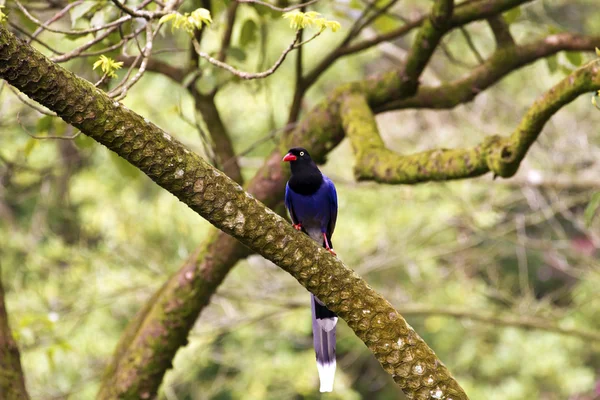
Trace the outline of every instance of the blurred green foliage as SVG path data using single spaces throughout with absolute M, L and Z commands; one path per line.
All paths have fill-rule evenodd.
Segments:
M 338 226 L 333 239 L 338 255 L 401 310 L 411 304 L 426 305 L 439 313 L 406 317 L 438 355 L 473 399 L 566 399 L 591 393 L 600 371 L 600 342 L 544 331 L 447 316 L 447 310 L 520 318 L 541 318 L 563 328 L 600 332 L 600 228 L 600 218 L 591 218 L 586 206 L 597 208 L 600 141 L 596 112 L 583 97 L 556 114 L 514 179 L 506 182 L 485 177 L 469 181 L 393 187 L 352 181 L 352 152 L 346 141 L 331 153 L 324 170 L 338 186 L 340 205 Z M 71 141 L 37 140 L 27 135 L 59 135 L 76 133 L 62 122 L 29 109 L 4 84 L 0 97 L 0 258 L 12 326 L 20 346 L 30 394 L 37 399 L 91 399 L 122 331 L 137 311 L 203 240 L 210 225 L 121 159 L 82 135 Z M 334 394 L 319 396 L 311 337 L 308 293 L 286 274 L 255 255 L 235 267 L 190 335 L 190 344 L 179 352 L 161 388 L 160 399 L 397 399 L 400 391 L 363 345 L 343 323 L 338 333 L 338 370 Z M 471 103 L 449 111 L 410 110 L 381 115 L 378 121 L 388 146 L 404 153 L 439 147 L 455 147 L 478 143 L 484 134 L 510 132 L 534 99 L 591 56 L 564 52 L 509 76 Z M 278 136 L 255 147 L 255 143 L 285 123 L 293 87 L 293 62 L 286 62 L 274 75 L 262 81 L 227 84 L 215 98 L 237 152 L 245 152 L 241 160 L 244 176 L 250 179 L 274 146 Z M 186 90 L 164 77 L 149 73 L 129 93 L 124 104 L 170 132 L 191 149 L 205 155 L 205 145 L 191 122 L 197 117 Z M 240 28 L 232 34 L 231 63 L 247 69 L 270 64 L 291 38 L 287 20 L 273 20 L 273 10 L 243 6 L 239 12 Z M 590 21 L 599 14 L 594 0 L 578 2 L 578 8 L 562 20 L 555 17 L 571 3 L 565 0 L 510 11 L 505 16 L 518 42 L 575 26 L 586 34 L 600 32 Z M 393 62 L 374 49 L 335 64 L 308 94 L 307 108 L 336 86 L 385 69 Z M 451 80 L 465 73 L 465 69 L 437 53 L 424 81 Z M 443 44 L 466 63 L 477 63 L 459 32 L 452 32 Z M 477 47 L 486 57 L 494 47 L 485 23 L 468 26 Z M 344 34 L 324 35 L 306 45 L 305 54 L 326 54 Z M 75 27 L 86 28 L 101 10 L 85 2 L 71 14 Z M 207 64 L 199 85 L 207 90 L 232 78 Z M 68 68 L 93 81 L 92 59 L 71 61 Z M 342 9 L 323 6 L 322 14 L 341 19 L 344 31 L 351 24 Z M 376 20 L 374 29 L 384 31 L 398 25 L 398 20 L 388 17 Z M 214 45 L 223 27 L 216 18 L 205 34 Z M 184 47 L 185 36 L 168 36 L 161 45 Z M 176 65 L 185 54 L 167 53 L 159 57 Z M 417 1 L 406 1 L 406 10 L 422 9 Z M 49 43 L 58 44 L 61 35 L 45 34 Z M 308 57 L 305 65 L 315 65 L 319 57 Z M 212 16 L 223 13 L 216 4 Z M 400 41 L 398 53 L 408 42 Z

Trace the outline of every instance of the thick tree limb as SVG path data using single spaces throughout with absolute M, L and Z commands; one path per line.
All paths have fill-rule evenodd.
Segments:
M 593 61 L 571 74 L 535 102 L 509 137 L 489 136 L 479 145 L 469 149 L 438 149 L 410 155 L 400 155 L 386 148 L 379 134 L 374 116 L 364 96 L 357 94 L 347 96 L 342 103 L 341 112 L 345 132 L 350 139 L 356 155 L 355 175 L 358 180 L 374 180 L 378 182 L 395 184 L 458 179 L 479 176 L 492 171 L 495 176 L 510 177 L 514 175 L 527 152 L 537 138 L 545 124 L 553 114 L 582 94 L 600 89 L 600 61 Z
M 552 35 L 538 41 L 522 45 L 498 48 L 484 63 L 462 78 L 437 86 L 423 86 L 419 88 L 419 92 L 413 97 L 389 102 L 382 107 L 377 108 L 375 112 L 412 108 L 421 108 L 442 109 L 451 108 L 470 101 L 480 93 L 499 81 L 513 71 L 540 59 L 553 55 L 560 51 L 593 51 L 600 42 L 600 37 L 579 35 L 570 33 L 561 33 Z
M 206 245 L 199 248 L 186 263 L 146 304 L 129 325 L 119 341 L 112 362 L 107 370 L 97 397 L 99 399 L 148 399 L 154 396 L 165 372 L 171 365 L 174 356 L 179 347 L 187 343 L 187 337 L 198 316 L 198 308 L 202 309 L 208 302 L 229 271 L 239 259 L 249 254 L 248 249 L 233 238 L 223 232 L 214 230 L 212 236 L 207 238 Z
M 268 209 L 222 173 L 188 150 L 162 130 L 108 97 L 88 82 L 52 63 L 32 48 L 22 43 L 0 25 L 0 77 L 26 94 L 54 111 L 64 120 L 123 157 L 218 228 L 233 236 L 250 248 L 283 268 L 339 315 L 369 347 L 384 368 L 407 394 L 416 398 L 440 398 L 467 399 L 466 395 L 434 353 L 387 301 L 373 290 L 352 271 L 306 236 L 296 231 L 283 219 Z M 160 342 L 166 333 L 162 330 L 149 333 L 145 340 Z M 196 270 L 190 270 L 178 284 L 185 286 L 195 279 Z
M 416 92 L 419 84 L 419 78 L 434 52 L 441 39 L 447 30 L 448 23 L 453 11 L 454 5 L 454 0 L 437 0 L 434 4 L 429 18 L 424 21 L 415 38 L 402 73 L 402 84 L 400 91 L 407 94 Z
M 8 317 L 4 299 L 5 297 L 1 279 L 1 270 L 0 273 L 0 399 L 5 400 L 28 400 L 29 398 L 25 385 L 24 375 L 21 367 L 19 350 L 16 343 L 12 335 L 8 321 Z

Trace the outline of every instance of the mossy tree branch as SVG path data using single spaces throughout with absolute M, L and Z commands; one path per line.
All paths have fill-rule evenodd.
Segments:
M 294 230 L 289 223 L 263 205 L 225 175 L 188 150 L 164 131 L 108 97 L 89 83 L 53 63 L 0 26 L 0 77 L 33 99 L 53 110 L 64 120 L 127 160 L 218 228 L 234 237 L 250 248 L 284 269 L 340 316 L 368 346 L 385 369 L 405 392 L 413 398 L 439 398 L 445 396 L 465 400 L 467 396 L 433 352 L 392 306 L 338 259 L 332 256 L 308 237 Z M 160 343 L 165 334 L 163 329 L 152 332 L 146 331 L 148 341 Z M 195 269 L 183 275 L 179 285 L 184 287 L 197 278 Z
M 510 31 L 510 27 L 509 26 L 501 15 L 497 15 L 487 19 L 488 24 L 493 33 L 497 48 L 508 46 L 514 46 L 515 42 Z
M 419 78 L 434 52 L 441 39 L 448 29 L 450 19 L 452 15 L 454 4 L 454 0 L 437 0 L 434 4 L 429 18 L 425 19 L 416 36 L 403 69 L 401 73 L 402 85 L 400 89 L 401 93 L 410 94 L 415 93 L 419 84 Z
M 0 272 L 0 399 L 7 400 L 28 400 L 29 398 L 25 385 L 25 380 L 20 361 L 20 354 L 16 343 L 12 335 L 8 321 L 8 317 L 5 302 L 5 296 L 1 278 L 1 269 Z
M 244 246 L 224 233 L 217 231 L 207 239 L 207 243 L 198 251 L 193 263 L 189 262 L 166 283 L 164 287 L 140 313 L 138 319 L 128 327 L 115 354 L 115 359 L 104 381 L 101 398 L 111 398 L 115 393 L 130 394 L 134 398 L 136 393 L 155 394 L 162 376 L 171 365 L 171 360 L 179 347 L 187 343 L 186 337 L 197 316 L 208 302 L 215 289 L 235 263 L 248 254 Z M 391 72 L 380 77 L 342 86 L 306 115 L 292 132 L 284 138 L 284 148 L 299 145 L 310 146 L 313 157 L 323 161 L 327 153 L 344 138 L 339 110 L 344 95 L 355 91 L 366 94 L 371 106 L 381 106 L 393 94 L 398 98 L 406 98 L 406 94 L 402 96 L 397 87 L 387 86 L 387 82 L 396 82 L 397 73 Z M 271 208 L 282 198 L 288 172 L 282 169 L 280 149 L 274 151 L 247 187 L 248 192 Z M 489 80 L 487 85 L 491 85 L 512 71 L 500 63 L 491 67 L 500 69 L 488 71 L 495 80 Z M 192 268 L 199 276 L 190 285 L 182 286 L 176 284 Z M 166 336 L 160 341 L 148 340 L 153 337 L 147 333 L 162 330 Z M 570 41 L 560 41 L 554 51 L 573 45 Z M 532 60 L 544 56 L 543 52 L 530 55 L 527 59 Z M 144 354 L 155 361 L 149 364 L 138 354 Z M 469 101 L 472 97 L 461 97 L 459 101 Z M 130 346 L 126 345 L 132 338 L 136 341 Z M 523 63 L 512 67 L 516 69 L 527 64 Z M 466 2 L 456 7 L 461 11 Z M 586 46 L 590 45 L 591 39 L 585 39 Z M 426 88 L 420 87 L 419 94 Z
M 386 148 L 379 134 L 374 115 L 364 96 L 357 94 L 347 96 L 342 103 L 341 112 L 344 129 L 352 144 L 356 155 L 355 175 L 358 180 L 373 180 L 378 182 L 394 184 L 411 184 L 420 182 L 459 179 L 479 176 L 491 171 L 496 176 L 507 178 L 513 176 L 531 146 L 537 139 L 547 121 L 561 108 L 582 94 L 600 89 L 600 61 L 596 60 L 573 72 L 536 101 L 527 112 L 511 135 L 507 137 L 496 135 L 486 137 L 480 145 L 465 149 L 439 149 L 408 155 L 400 155 Z
M 540 40 L 521 45 L 500 47 L 482 64 L 460 79 L 437 86 L 421 86 L 418 93 L 411 97 L 388 102 L 383 106 L 374 108 L 376 112 L 413 108 L 447 109 L 470 101 L 482 92 L 512 72 L 543 58 L 551 56 L 561 51 L 586 51 L 593 52 L 600 42 L 600 36 L 588 36 L 570 33 L 561 33 L 548 36 Z

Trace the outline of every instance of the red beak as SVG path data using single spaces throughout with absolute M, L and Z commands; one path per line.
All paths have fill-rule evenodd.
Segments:
M 282 161 L 286 162 L 295 161 L 297 160 L 297 157 L 291 153 L 289 153 L 285 155 Z

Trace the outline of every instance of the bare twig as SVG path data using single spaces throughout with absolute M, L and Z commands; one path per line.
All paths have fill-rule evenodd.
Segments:
M 111 0 L 113 4 L 123 12 L 128 15 L 132 17 L 143 18 L 149 20 L 155 19 L 165 15 L 171 11 L 171 8 L 163 10 L 152 12 L 141 9 L 141 7 L 134 9 L 132 9 L 126 6 L 118 0 Z
M 70 9 L 81 4 L 84 0 L 78 0 L 70 3 L 44 23 L 43 26 L 39 26 L 32 35 L 32 39 L 37 37 L 40 33 L 44 31 L 46 27 L 60 19 L 67 14 Z
M 129 34 L 124 36 L 120 41 L 110 46 L 97 50 L 78 54 L 76 57 L 91 57 L 101 55 L 107 52 L 115 50 L 121 47 L 124 49 L 129 40 L 136 37 L 145 29 L 144 25 L 133 32 Z
M 69 52 L 62 55 L 51 58 L 52 62 L 60 63 L 65 62 L 81 55 L 82 52 L 87 49 L 103 40 L 116 30 L 118 26 L 113 26 L 101 34 L 98 35 L 93 39 L 89 41 L 83 45 Z
M 272 67 L 265 71 L 256 73 L 251 73 L 239 70 L 230 65 L 211 57 L 208 53 L 201 51 L 199 43 L 194 39 L 193 42 L 195 49 L 199 56 L 205 59 L 212 64 L 216 66 L 224 69 L 230 72 L 239 78 L 247 80 L 258 79 L 266 77 L 274 73 L 282 64 L 286 57 L 292 50 L 296 49 L 297 43 L 300 36 L 300 31 L 297 31 L 294 39 L 282 53 L 279 58 Z M 320 31 L 310 39 L 304 42 L 305 43 L 313 39 L 321 33 Z
M 482 322 L 497 325 L 517 327 L 528 329 L 538 329 L 565 335 L 578 337 L 587 340 L 600 342 L 600 334 L 592 331 L 573 328 L 564 328 L 552 321 L 533 317 L 523 316 L 507 316 L 491 315 L 471 310 L 465 310 L 434 307 L 422 305 L 399 306 L 397 310 L 405 315 L 418 315 L 422 316 L 429 315 L 439 315 Z
M 468 46 L 471 50 L 477 60 L 479 64 L 483 64 L 485 61 L 481 54 L 480 53 L 477 49 L 474 42 L 473 41 L 471 36 L 468 31 L 465 27 L 460 27 L 459 29 L 465 40 Z
M 40 113 L 49 116 L 56 116 L 56 114 L 50 111 L 45 108 L 43 108 L 38 105 L 34 103 L 30 102 L 30 100 L 20 92 L 10 85 L 8 85 L 9 89 L 13 92 L 22 103 Z
M 250 3 L 259 5 L 267 7 L 273 10 L 283 12 L 287 12 L 302 8 L 316 3 L 320 0 L 312 0 L 305 3 L 295 5 L 283 8 L 274 5 L 263 1 L 257 0 L 235 0 L 239 3 Z
M 43 136 L 34 135 L 25 127 L 20 119 L 20 113 L 17 113 L 17 121 L 20 126 L 26 134 L 32 138 L 42 140 L 48 139 L 59 140 L 72 140 L 79 136 L 81 133 L 81 131 L 79 131 L 75 134 L 71 136 L 57 136 L 53 135 Z
M 48 23 L 43 22 L 32 15 L 19 1 L 20 0 L 15 0 L 15 3 L 23 13 L 26 17 L 39 26 L 37 30 L 41 29 L 56 33 L 71 35 L 84 35 L 102 30 L 111 28 L 121 24 L 131 19 L 131 16 L 127 15 L 120 18 L 107 24 L 97 27 L 87 29 L 83 30 L 61 30 L 48 27 L 50 23 L 55 22 L 51 19 Z M 34 36 L 38 36 L 37 35 L 34 31 Z
M 126 96 L 128 90 L 139 81 L 145 72 L 152 52 L 153 43 L 153 39 L 160 29 L 161 25 L 158 26 L 155 31 L 152 31 L 152 24 L 148 21 L 145 26 L 146 32 L 146 45 L 138 57 L 142 58 L 141 64 L 135 76 L 129 81 L 128 78 L 132 70 L 137 64 L 137 58 L 136 60 L 130 69 L 127 76 L 117 88 L 113 89 L 110 95 L 115 97 L 115 100 L 120 101 Z M 115 96 L 116 90 L 121 86 L 123 86 L 119 94 Z
M 35 42 L 39 44 L 53 53 L 59 55 L 65 54 L 51 47 L 46 43 L 35 37 L 31 34 L 22 28 L 12 22 L 9 21 L 9 25 L 17 31 L 29 38 L 28 43 Z

